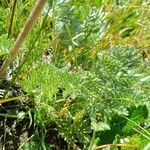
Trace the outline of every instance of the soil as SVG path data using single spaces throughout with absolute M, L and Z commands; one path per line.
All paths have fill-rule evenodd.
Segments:
M 1 104 L 0 105 L 0 114 L 8 114 L 12 116 L 12 117 L 5 117 L 1 115 L 0 116 L 0 150 L 17 150 L 21 145 L 27 141 L 29 141 L 32 136 L 36 134 L 35 133 L 38 129 L 40 133 L 40 128 L 34 126 L 34 114 L 33 112 L 29 118 L 28 111 L 34 112 L 34 104 L 32 101 L 33 97 L 26 97 L 25 99 L 21 99 L 14 101 Z M 46 143 L 51 145 L 52 146 L 51 150 L 67 150 L 67 144 L 63 138 L 59 135 L 59 132 L 56 124 L 52 122 L 52 124 L 47 126 L 46 131 L 45 141 Z M 19 96 L 26 94 L 20 87 L 14 85 L 10 85 L 9 81 L 4 80 L 0 86 L 0 89 L 3 90 L 8 91 L 8 95 L 10 95 L 10 97 L 14 97 Z M 25 117 L 19 120 L 15 117 L 16 118 L 12 118 L 15 114 L 16 116 L 19 112 L 28 114 Z M 30 118 L 32 115 L 32 123 L 31 125 Z
M 29 111 L 29 109 L 32 109 L 33 105 L 34 104 L 29 103 L 29 96 L 28 98 L 14 101 L 6 103 L 0 104 L 0 114 L 4 114 L 9 115 L 7 114 L 11 115 L 7 117 L 0 115 L 0 145 L 1 145 L 0 149 L 7 150 L 17 150 L 22 143 L 29 138 L 33 133 L 33 129 L 32 131 L 33 125 L 29 128 L 30 122 L 30 120 L 28 116 L 26 116 L 23 118 L 19 120 L 15 117 L 15 116 L 21 112 L 21 113 L 25 113 Z M 4 90 L 4 95 L 7 90 L 7 93 L 8 97 L 13 97 L 20 96 L 26 94 L 20 87 L 13 85 L 10 86 L 9 81 L 5 80 L 4 80 L 1 85 L 0 88 L 2 90 Z M 1 98 L 2 100 L 2 97 Z

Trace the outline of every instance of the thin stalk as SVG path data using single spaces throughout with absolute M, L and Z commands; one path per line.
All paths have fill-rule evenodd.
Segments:
M 67 24 L 66 23 L 66 28 L 70 39 L 71 41 L 73 50 L 74 60 L 76 68 L 76 70 L 78 65 L 77 61 L 75 49 L 74 42 L 73 42 L 71 33 L 69 28 Z
M 27 139 L 19 146 L 18 150 L 21 150 L 22 147 L 36 135 L 33 135 Z
M 150 137 L 149 137 L 135 128 L 132 129 L 137 132 L 147 139 L 150 140 Z
M 17 115 L 13 115 L 0 113 L 0 116 L 4 117 L 13 118 L 17 118 Z
M 143 150 L 136 145 L 126 144 L 105 144 L 107 145 L 102 145 L 95 148 L 92 150 L 101 150 L 108 147 L 119 147 L 117 146 L 121 147 L 125 147 L 128 148 L 126 147 L 130 148 L 128 147 L 133 148 L 137 148 L 139 150 Z
M 93 145 L 94 145 L 96 133 L 96 131 L 94 129 L 92 137 L 89 148 L 88 149 L 88 150 L 92 150 Z
M 14 18 L 15 10 L 17 2 L 17 0 L 14 0 L 13 7 L 12 6 L 12 11 L 10 21 L 8 32 L 8 38 L 10 38 L 12 29 L 13 22 Z
M 124 116 L 124 118 L 131 122 L 138 127 L 149 136 L 150 136 L 150 132 L 149 132 L 143 128 L 135 122 L 128 118 Z
M 45 129 L 43 127 L 41 133 L 42 131 L 42 138 L 41 136 L 42 140 L 42 144 L 41 142 L 42 146 L 42 149 L 44 150 L 48 149 L 46 148 L 45 139 L 45 135 L 46 137 L 45 133 Z
M 35 38 L 32 42 L 31 47 L 30 47 L 28 52 L 26 56 L 25 57 L 25 58 L 18 68 L 17 69 L 17 73 L 16 74 L 13 78 L 11 83 L 15 82 L 14 81 L 18 76 L 22 68 L 27 61 L 28 57 L 29 56 L 30 56 L 32 49 L 33 49 L 36 42 L 40 35 L 42 30 L 43 30 L 43 27 L 45 23 L 48 16 L 49 10 L 50 12 L 50 6 L 49 9 L 44 19 L 43 20 L 41 27 L 38 31 L 38 32 L 35 37 Z
M 6 127 L 7 118 L 6 116 L 3 124 L 4 133 L 2 134 L 4 134 L 3 139 L 3 144 L 4 142 L 3 146 L 3 150 L 5 150 L 6 141 L 6 137 L 7 131 L 5 127 Z M 3 115 L 3 117 L 4 117 L 4 116 Z
M 0 70 L 0 77 L 1 79 L 4 78 L 4 73 L 5 75 L 6 70 L 8 67 L 12 62 L 18 53 L 21 46 L 28 34 L 32 28 L 39 15 L 43 8 L 46 2 L 46 0 L 38 0 L 33 9 L 33 10 L 29 16 L 27 21 L 22 31 L 19 35 L 17 39 L 15 45 L 14 43 L 14 47 L 12 47 L 11 51 L 8 55 L 3 64 Z
M 14 97 L 5 99 L 1 99 L 0 101 L 0 105 L 1 104 L 13 101 L 20 99 L 27 96 L 31 95 L 32 94 L 26 94 L 26 95 Z

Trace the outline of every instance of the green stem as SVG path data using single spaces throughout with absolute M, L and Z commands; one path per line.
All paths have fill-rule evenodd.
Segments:
M 17 118 L 17 115 L 4 114 L 0 113 L 0 116 L 11 118 Z
M 30 95 L 31 94 L 26 94 L 26 95 L 14 97 L 5 99 L 1 99 L 0 102 L 0 104 L 5 103 L 12 101 L 14 101 L 22 98 Z
M 17 0 L 14 0 L 12 11 L 10 21 L 10 23 L 8 31 L 8 37 L 9 39 L 11 34 L 13 22 L 15 11 L 16 6 L 17 2 Z
M 124 116 L 124 118 L 131 122 L 138 127 L 149 136 L 150 136 L 150 132 L 149 132 L 143 128 L 135 122 L 132 120 Z
M 93 132 L 92 137 L 89 148 L 88 149 L 88 150 L 92 150 L 92 148 L 95 142 L 96 131 L 94 129 Z
M 72 44 L 73 53 L 74 57 L 74 60 L 76 68 L 76 70 L 78 65 L 76 57 L 75 47 L 73 42 L 71 33 L 68 25 L 66 23 L 66 28 L 70 39 Z
M 17 67 L 17 72 L 15 76 L 13 76 L 13 78 L 11 82 L 11 85 L 13 83 L 18 76 L 22 68 L 27 61 L 29 56 L 30 56 L 31 52 L 34 47 L 35 44 L 40 36 L 41 32 L 43 29 L 43 27 L 45 23 L 48 16 L 48 14 L 50 10 L 50 7 L 44 19 L 43 20 L 42 24 L 39 30 L 38 31 L 38 32 L 35 37 L 34 41 L 32 41 L 32 45 L 31 45 L 27 54 L 25 57 L 25 58 L 18 68 Z

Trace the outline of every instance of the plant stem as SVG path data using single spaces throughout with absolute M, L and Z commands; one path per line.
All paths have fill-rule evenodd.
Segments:
M 17 0 L 14 0 L 12 11 L 10 21 L 10 23 L 8 31 L 8 37 L 9 39 L 11 34 L 13 22 L 15 10 L 17 2 Z
M 117 146 L 124 147 L 129 147 L 127 148 L 131 147 L 129 148 L 135 148 L 139 150 L 143 150 L 136 145 L 128 144 L 104 144 L 106 145 L 102 145 L 95 148 L 92 150 L 101 150 L 108 147 L 119 147 Z
M 124 116 L 124 118 L 131 122 L 138 127 L 149 136 L 150 136 L 150 132 L 149 132 L 145 129 L 143 128 L 135 122 L 132 120 Z M 150 138 L 149 137 L 149 139 L 150 139 Z
M 45 23 L 48 16 L 49 10 L 50 12 L 50 6 L 48 10 L 48 11 L 45 16 L 43 20 L 42 24 L 36 35 L 34 40 L 32 42 L 30 46 L 26 56 L 25 57 L 25 58 L 22 63 L 21 63 L 17 69 L 17 71 L 15 75 L 16 76 L 13 76 L 11 83 L 15 82 L 14 81 L 18 76 L 22 68 L 27 61 L 27 60 L 30 55 L 32 50 L 33 50 L 34 46 L 38 39 L 43 29 L 43 27 Z
M 90 144 L 89 148 L 88 149 L 88 150 L 92 150 L 93 145 L 94 145 L 96 133 L 97 132 L 93 130 L 92 138 Z
M 17 39 L 15 45 L 14 43 L 14 47 L 12 47 L 11 51 L 8 55 L 2 66 L 0 70 L 0 78 L 3 78 L 4 74 L 5 74 L 6 70 L 10 64 L 11 64 L 13 60 L 16 56 L 19 51 L 19 49 L 24 41 L 26 37 L 32 28 L 40 13 L 46 2 L 46 0 L 38 0 L 33 9 L 33 10 L 29 16 L 27 21 L 22 31 L 19 35 Z
M 31 94 L 26 94 L 26 95 L 14 97 L 5 99 L 1 99 L 0 102 L 0 104 L 7 103 L 8 102 L 15 101 L 22 98 L 30 95 Z

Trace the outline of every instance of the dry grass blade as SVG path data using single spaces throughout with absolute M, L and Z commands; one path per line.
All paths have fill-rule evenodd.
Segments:
M 133 148 L 136 150 L 143 150 L 136 145 L 126 144 L 105 144 L 107 145 L 102 145 L 94 148 L 93 150 L 102 150 L 103 148 L 112 147 L 127 147 L 130 148 L 128 147 Z
M 29 96 L 31 94 L 26 94 L 26 95 L 14 97 L 5 99 L 1 99 L 0 101 L 0 105 L 1 104 L 13 101 L 18 100 L 25 97 Z
M 19 51 L 20 46 L 21 46 L 25 39 L 28 34 L 32 28 L 39 15 L 43 8 L 46 2 L 46 0 L 38 0 L 34 8 L 33 9 L 33 10 L 28 18 L 27 22 L 22 31 L 18 37 L 15 44 L 14 43 L 14 47 L 12 47 L 11 51 L 8 55 L 2 66 L 0 70 L 0 78 L 4 78 L 3 77 L 7 68 L 12 62 L 15 57 Z

